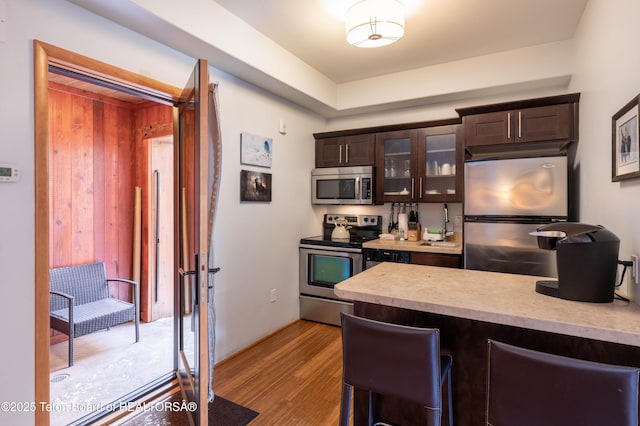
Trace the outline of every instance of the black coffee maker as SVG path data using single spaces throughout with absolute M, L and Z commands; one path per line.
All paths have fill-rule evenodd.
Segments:
M 604 303 L 612 302 L 614 297 L 620 241 L 613 233 L 598 225 L 592 225 L 568 222 L 559 222 L 539 227 L 530 234 L 537 237 L 539 248 L 556 251 L 558 281 L 537 281 L 536 286 L 536 292 L 543 294 L 568 300 Z

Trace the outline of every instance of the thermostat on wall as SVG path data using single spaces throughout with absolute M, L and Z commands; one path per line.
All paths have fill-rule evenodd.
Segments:
M 0 183 L 9 182 L 18 182 L 20 174 L 19 169 L 15 165 L 5 164 L 0 163 Z

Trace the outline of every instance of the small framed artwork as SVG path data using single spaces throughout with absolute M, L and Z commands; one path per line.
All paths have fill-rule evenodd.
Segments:
M 640 97 L 636 96 L 612 117 L 612 181 L 618 181 L 631 178 L 640 177 L 639 138 L 639 101 Z
M 270 168 L 272 164 L 272 153 L 273 143 L 272 139 L 243 132 L 241 134 L 241 164 L 263 167 Z
M 240 195 L 241 201 L 271 202 L 272 198 L 272 175 L 269 173 L 257 172 L 255 171 L 241 170 L 240 181 Z

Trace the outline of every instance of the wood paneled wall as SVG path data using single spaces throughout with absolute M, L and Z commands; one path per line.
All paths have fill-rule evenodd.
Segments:
M 91 97 L 87 93 L 50 83 L 50 153 L 51 251 L 50 267 L 73 265 L 100 260 L 105 261 L 108 276 L 130 278 L 132 245 L 134 173 L 135 161 L 133 139 L 132 113 L 130 104 L 106 98 Z
M 50 267 L 58 267 L 98 261 L 105 261 L 108 276 L 132 279 L 134 192 L 136 186 L 142 187 L 143 212 L 148 210 L 146 193 L 149 189 L 149 138 L 173 134 L 173 107 L 152 102 L 133 104 L 50 82 L 49 88 L 50 140 Z M 147 308 L 144 301 L 148 296 L 148 264 L 141 262 L 141 310 L 143 315 Z M 129 301 L 133 298 L 128 284 L 112 285 L 112 296 Z M 142 229 L 142 259 L 146 259 L 149 225 L 143 213 Z
M 84 92 L 50 82 L 49 90 L 50 142 L 49 168 L 50 172 L 50 267 L 68 266 L 104 260 L 108 277 L 130 278 L 132 257 L 133 199 L 133 172 L 135 165 L 132 140 L 132 119 L 130 105 L 123 102 L 91 96 Z M 124 283 L 110 286 L 112 296 L 129 301 L 133 300 L 130 290 Z M 52 337 L 51 343 L 55 343 L 65 338 L 61 336 Z

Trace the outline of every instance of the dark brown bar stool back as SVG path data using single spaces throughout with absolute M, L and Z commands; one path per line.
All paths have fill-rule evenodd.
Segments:
M 345 426 L 349 423 L 352 389 L 355 388 L 369 391 L 369 425 L 375 424 L 377 420 L 372 418 L 374 410 L 372 405 L 373 393 L 390 396 L 424 405 L 428 425 L 440 425 L 442 417 L 442 388 L 446 379 L 448 383 L 448 414 L 450 426 L 452 425 L 451 356 L 441 356 L 439 330 L 411 327 L 385 323 L 342 313 L 343 381 L 340 420 L 340 425 Z
M 578 425 L 585 426 L 638 426 L 638 385 L 640 369 L 593 362 L 539 352 L 489 340 L 488 345 L 488 367 L 486 424 L 493 426 L 556 426 Z

